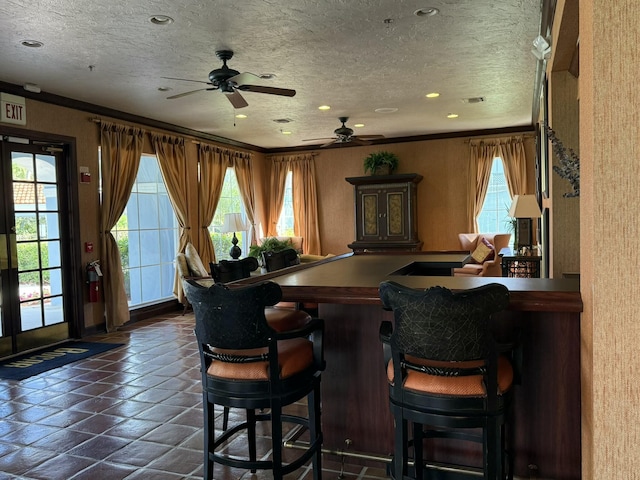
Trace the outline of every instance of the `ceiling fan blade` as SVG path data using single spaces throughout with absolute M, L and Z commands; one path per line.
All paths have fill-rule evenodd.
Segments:
M 355 137 L 351 137 L 348 142 L 349 143 L 360 145 L 370 145 L 372 142 L 365 140 L 362 139 L 354 136 Z
M 243 72 L 228 79 L 227 82 L 236 86 L 241 86 L 257 80 L 259 80 L 262 78 L 260 76 L 249 72 Z
M 202 88 L 204 89 L 199 89 L 186 92 L 167 97 L 165 98 L 170 100 L 175 99 L 190 95 L 201 91 L 213 90 L 214 89 L 206 88 Z
M 322 137 L 324 138 L 319 138 L 307 139 L 301 140 L 304 141 L 314 141 L 327 140 L 331 140 L 335 141 L 335 137 Z
M 258 93 L 262 93 L 292 97 L 296 95 L 296 90 L 264 86 L 254 85 L 239 85 L 236 89 L 243 91 L 248 91 Z
M 385 138 L 384 135 L 358 135 L 351 138 L 357 138 L 363 140 L 369 140 Z
M 327 147 L 336 143 L 336 139 L 335 139 L 330 142 L 324 144 L 319 147 L 322 148 Z
M 227 98 L 233 106 L 233 107 L 237 109 L 246 107 L 249 105 L 239 92 L 234 91 L 232 92 L 223 92 Z
M 214 85 L 210 82 L 203 81 L 197 80 L 185 79 L 181 78 L 167 77 L 162 77 L 160 78 L 172 80 L 185 81 L 198 83 L 202 83 L 210 85 Z

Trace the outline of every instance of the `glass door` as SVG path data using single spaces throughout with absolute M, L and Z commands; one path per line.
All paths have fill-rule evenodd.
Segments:
M 61 341 L 70 337 L 70 330 L 65 311 L 65 267 L 64 263 L 66 243 L 64 232 L 68 231 L 68 214 L 61 209 L 61 197 L 64 184 L 62 148 L 3 143 L 2 162 L 2 179 L 0 183 L 0 193 L 5 205 L 0 211 L 0 357 L 6 356 Z

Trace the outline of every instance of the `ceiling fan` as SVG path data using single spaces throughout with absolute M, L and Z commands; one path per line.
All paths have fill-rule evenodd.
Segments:
M 335 137 L 308 139 L 302 141 L 314 141 L 331 139 L 331 142 L 321 145 L 321 147 L 325 147 L 334 144 L 350 143 L 360 145 L 368 145 L 372 143 L 368 140 L 383 138 L 385 137 L 382 135 L 371 135 L 357 136 L 353 134 L 355 132 L 344 124 L 348 121 L 348 117 L 339 117 L 339 121 L 343 124 L 341 127 L 334 130 Z
M 223 61 L 222 67 L 212 70 L 209 74 L 209 82 L 204 81 L 167 77 L 161 77 L 167 79 L 203 83 L 211 86 L 167 97 L 167 99 L 177 99 L 200 91 L 211 90 L 219 90 L 223 92 L 235 109 L 247 107 L 248 104 L 239 91 L 244 91 L 292 97 L 296 94 L 296 90 L 264 86 L 252 84 L 256 79 L 259 80 L 263 77 L 247 72 L 242 73 L 228 67 L 226 62 L 233 57 L 233 51 L 229 50 L 220 50 L 215 52 L 217 57 Z

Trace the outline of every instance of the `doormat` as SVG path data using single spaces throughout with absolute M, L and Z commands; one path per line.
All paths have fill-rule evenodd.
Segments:
M 15 380 L 22 380 L 27 378 L 71 363 L 104 352 L 122 345 L 121 343 L 105 343 L 83 342 L 70 341 L 34 352 L 32 352 L 8 359 L 0 362 L 0 379 Z

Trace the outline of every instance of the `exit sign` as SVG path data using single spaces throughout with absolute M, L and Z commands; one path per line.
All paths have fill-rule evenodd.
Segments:
M 18 96 L 4 93 L 0 93 L 0 122 L 21 125 L 26 125 L 26 109 L 25 98 Z

